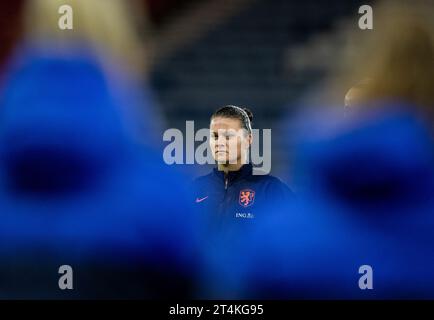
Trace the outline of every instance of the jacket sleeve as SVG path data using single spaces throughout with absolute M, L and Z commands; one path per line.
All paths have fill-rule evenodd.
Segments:
M 292 190 L 284 183 L 279 179 L 275 177 L 271 177 L 270 181 L 267 187 L 267 200 L 270 204 L 277 205 L 281 204 L 282 206 L 296 201 L 296 197 Z

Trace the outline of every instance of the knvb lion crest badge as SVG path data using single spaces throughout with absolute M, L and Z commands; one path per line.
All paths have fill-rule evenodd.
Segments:
M 252 205 L 253 205 L 255 197 L 255 191 L 248 189 L 244 189 L 240 191 L 239 198 L 239 204 L 244 207 L 248 207 Z

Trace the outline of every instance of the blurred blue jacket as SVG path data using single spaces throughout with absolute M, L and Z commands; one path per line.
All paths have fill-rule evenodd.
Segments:
M 242 239 L 232 239 L 209 257 L 209 274 L 216 278 L 212 292 L 214 297 L 300 299 L 369 299 L 434 298 L 434 152 L 432 134 L 425 123 L 412 112 L 412 106 L 394 105 L 390 107 L 356 115 L 337 130 L 314 130 L 317 134 L 305 135 L 305 140 L 301 141 L 297 152 L 302 169 L 308 176 L 309 188 L 300 198 L 297 208 L 288 207 L 287 211 L 299 213 L 290 215 L 280 212 L 268 215 L 267 219 Z M 371 266 L 373 273 L 373 289 L 361 289 L 358 285 L 365 273 L 362 266 Z M 324 121 L 323 128 L 330 126 Z
M 0 289 L 0 298 L 150 298 L 190 294 L 196 265 L 197 237 L 197 224 L 188 200 L 190 196 L 184 184 L 187 179 L 165 165 L 154 149 L 136 144 L 130 134 L 128 126 L 133 125 L 124 118 L 125 106 L 119 104 L 115 91 L 107 82 L 104 74 L 92 56 L 84 52 L 67 55 L 42 55 L 26 47 L 10 67 L 0 95 L 0 253 L 2 282 Z M 61 291 L 58 287 L 58 268 L 62 265 L 72 265 L 74 272 L 74 291 Z

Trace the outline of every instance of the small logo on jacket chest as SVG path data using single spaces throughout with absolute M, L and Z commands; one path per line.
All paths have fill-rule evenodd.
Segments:
M 244 189 L 240 191 L 239 198 L 239 204 L 244 207 L 248 207 L 252 205 L 253 205 L 255 197 L 255 191 L 254 191 L 250 189 Z
M 251 213 L 242 213 L 238 212 L 235 214 L 235 218 L 253 219 L 256 217 Z

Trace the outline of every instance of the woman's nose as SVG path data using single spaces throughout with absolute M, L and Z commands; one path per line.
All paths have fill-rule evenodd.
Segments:
M 217 144 L 215 145 L 220 146 L 226 146 L 226 137 L 222 136 L 219 136 L 217 140 Z

